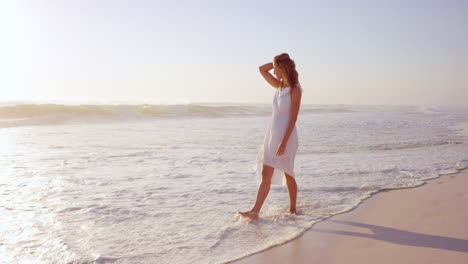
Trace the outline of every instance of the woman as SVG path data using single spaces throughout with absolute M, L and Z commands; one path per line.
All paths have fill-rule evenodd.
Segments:
M 242 216 L 253 220 L 257 219 L 262 206 L 269 192 L 271 183 L 276 184 L 287 184 L 290 201 L 290 214 L 296 214 L 297 185 L 294 176 L 294 161 L 298 146 L 298 139 L 295 125 L 299 111 L 302 92 L 298 79 L 298 74 L 295 68 L 295 62 L 291 60 L 288 54 L 283 53 L 274 57 L 273 63 L 268 63 L 259 67 L 260 72 L 267 82 L 276 89 L 273 102 L 273 110 L 272 119 L 266 133 L 263 146 L 261 147 L 257 157 L 257 174 L 261 175 L 262 179 L 258 189 L 257 197 L 254 207 L 249 211 L 238 213 Z M 274 68 L 275 77 L 268 72 Z

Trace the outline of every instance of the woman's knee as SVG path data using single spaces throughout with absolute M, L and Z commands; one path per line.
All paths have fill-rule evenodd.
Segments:
M 262 175 L 262 182 L 269 183 L 271 183 L 271 179 L 273 174 L 273 170 L 275 170 L 271 167 L 265 165 L 263 166 Z
M 286 178 L 286 182 L 289 184 L 294 184 L 295 182 L 295 180 L 293 176 L 289 175 L 286 173 L 285 174 Z
M 263 173 L 262 174 L 262 182 L 267 183 L 271 183 L 272 175 L 273 174 Z

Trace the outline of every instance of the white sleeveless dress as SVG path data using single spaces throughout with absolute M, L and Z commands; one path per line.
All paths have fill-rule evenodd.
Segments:
M 257 156 L 256 169 L 256 174 L 262 179 L 263 164 L 274 168 L 271 183 L 279 185 L 286 185 L 286 178 L 285 173 L 295 178 L 294 169 L 294 163 L 295 157 L 298 147 L 298 139 L 296 127 L 295 126 L 288 140 L 284 154 L 280 156 L 276 156 L 276 151 L 286 132 L 289 123 L 291 107 L 290 87 L 286 87 L 282 90 L 277 87 L 273 100 L 273 105 L 272 118 L 266 132 L 263 145 L 261 145 Z M 298 86 L 302 92 L 302 88 L 298 83 Z

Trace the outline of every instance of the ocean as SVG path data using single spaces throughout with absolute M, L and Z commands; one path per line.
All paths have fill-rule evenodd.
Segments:
M 314 105 L 302 105 L 297 123 L 299 147 L 295 163 L 296 180 L 298 185 L 297 215 L 288 214 L 289 200 L 286 186 L 273 185 L 261 211 L 261 220 L 249 222 L 239 218 L 236 211 L 249 210 L 254 203 L 259 182 L 254 169 L 256 157 L 271 117 L 271 104 L 231 104 L 129 105 L 119 104 L 85 105 L 2 103 L 0 111 L 0 263 L 226 263 L 296 238 L 316 223 L 336 214 L 351 210 L 375 193 L 384 190 L 415 187 L 424 184 L 425 180 L 457 172 L 468 167 L 468 137 L 467 132 L 468 108 L 440 106 Z

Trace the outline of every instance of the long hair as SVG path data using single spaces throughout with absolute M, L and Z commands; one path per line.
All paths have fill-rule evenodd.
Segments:
M 282 53 L 282 54 L 275 56 L 273 61 L 276 65 L 285 71 L 286 75 L 286 82 L 290 85 L 291 89 L 296 86 L 299 82 L 298 77 L 298 72 L 296 71 L 296 67 L 295 62 L 291 59 L 287 53 Z

